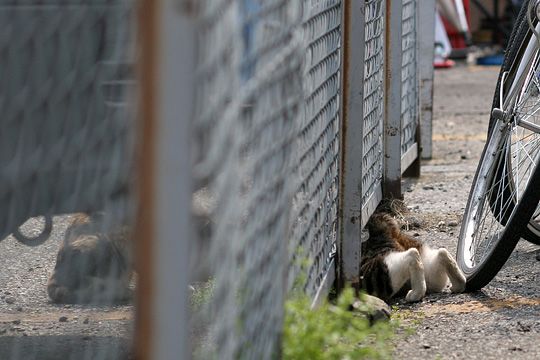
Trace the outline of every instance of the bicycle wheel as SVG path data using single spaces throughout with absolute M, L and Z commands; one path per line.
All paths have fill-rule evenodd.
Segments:
M 537 207 L 540 194 L 540 172 L 538 164 L 540 158 L 538 130 L 540 122 L 535 115 L 540 111 L 540 79 L 538 45 L 532 31 L 517 31 L 507 55 L 518 56 L 518 62 L 507 58 L 504 63 L 511 64 L 507 69 L 502 68 L 499 82 L 494 103 L 487 141 L 473 182 L 464 216 L 458 243 L 457 261 L 467 278 L 467 290 L 476 290 L 486 285 L 497 273 L 507 260 L 525 229 Z
M 532 243 L 540 246 L 540 205 L 536 210 L 528 224 L 526 230 L 524 231 L 523 238 Z
M 519 66 L 519 62 L 515 59 L 521 59 L 524 53 L 528 41 L 532 35 L 527 19 L 528 14 L 533 10 L 530 6 L 534 5 L 528 0 L 526 0 L 522 6 L 514 26 L 505 54 L 506 54 L 499 76 L 493 102 L 493 108 L 500 108 L 500 98 L 499 93 L 503 74 L 507 74 L 510 80 L 504 85 L 507 92 L 512 84 L 513 77 Z M 522 237 L 528 241 L 535 244 L 540 245 L 540 205 L 535 212 L 526 228 L 523 232 Z M 507 190 L 499 197 L 499 201 L 503 203 L 510 202 L 506 209 L 505 213 L 500 214 L 501 221 L 505 222 L 514 204 L 511 192 Z M 502 167 L 496 177 L 500 179 L 504 177 L 511 177 L 512 172 L 506 172 Z M 488 132 L 490 132 L 495 121 L 492 115 L 490 119 Z M 491 204 L 493 208 L 497 207 L 497 200 L 492 199 Z M 538 100 L 530 98 L 528 103 L 535 104 Z M 529 116 L 536 117 L 534 112 L 530 112 Z M 509 182 L 515 180 L 507 179 Z M 523 112 L 522 116 L 527 116 Z

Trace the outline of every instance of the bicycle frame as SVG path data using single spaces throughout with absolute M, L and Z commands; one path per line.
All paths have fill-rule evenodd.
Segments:
M 500 91 L 500 109 L 493 109 L 496 110 L 500 110 L 502 113 L 494 113 L 494 116 L 506 123 L 513 117 L 513 110 L 518 101 L 522 96 L 526 88 L 523 85 L 529 81 L 531 81 L 532 76 L 534 76 L 534 65 L 538 63 L 540 55 L 539 41 L 532 31 L 530 37 L 522 57 L 525 61 L 521 61 L 514 77 L 518 80 L 512 82 L 512 86 L 505 97 L 503 94 L 505 77 L 503 73 L 503 82 Z M 516 125 L 520 126 L 536 133 L 540 133 L 540 126 L 524 119 L 516 119 Z M 540 34 L 540 23 L 537 23 L 535 27 L 535 32 Z M 507 109 L 512 109 L 512 111 L 508 111 Z M 518 92 L 520 88 L 522 92 Z

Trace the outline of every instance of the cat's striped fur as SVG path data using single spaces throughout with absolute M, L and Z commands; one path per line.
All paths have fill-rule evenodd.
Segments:
M 455 261 L 445 248 L 433 249 L 414 238 L 400 231 L 398 223 L 388 214 L 379 213 L 373 215 L 366 226 L 370 235 L 368 240 L 362 243 L 362 255 L 360 272 L 361 286 L 366 292 L 387 301 L 397 294 L 406 291 L 406 301 L 419 301 L 425 296 L 426 292 L 441 292 L 450 282 L 452 292 L 462 292 L 465 288 L 465 277 L 458 267 Z

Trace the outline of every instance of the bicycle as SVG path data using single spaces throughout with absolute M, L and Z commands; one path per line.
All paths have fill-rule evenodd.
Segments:
M 504 265 L 521 237 L 536 244 L 540 244 L 540 165 L 540 70 L 540 0 L 526 0 L 523 4 L 512 32 L 496 87 L 488 129 L 488 136 L 471 188 L 458 241 L 457 262 L 467 279 L 467 291 L 477 290 L 488 284 Z

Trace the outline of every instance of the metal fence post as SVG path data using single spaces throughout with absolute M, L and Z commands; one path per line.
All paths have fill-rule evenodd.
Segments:
M 352 0 L 345 0 L 343 8 L 342 35 L 343 33 L 342 80 L 341 145 L 341 163 L 339 227 L 340 227 L 338 252 L 339 260 L 338 279 L 340 288 L 348 282 L 358 281 L 361 252 L 361 207 L 362 193 L 361 189 L 362 179 L 363 98 L 364 58 L 364 35 L 365 29 L 364 2 L 359 2 Z
M 417 12 L 418 26 L 418 57 L 419 79 L 419 110 L 421 134 L 421 157 L 429 160 L 432 156 L 432 123 L 433 101 L 433 84 L 434 70 L 433 66 L 435 34 L 435 0 L 422 0 L 422 6 L 418 6 Z
M 402 0 L 386 0 L 386 23 L 385 46 L 385 87 L 384 130 L 383 134 L 384 138 L 384 169 L 383 192 L 385 198 L 402 198 L 401 187 L 401 89 L 402 49 Z
M 185 359 L 189 357 L 188 344 L 188 250 L 191 196 L 190 126 L 194 102 L 195 26 L 192 2 L 184 0 L 142 0 L 139 16 L 140 36 L 142 48 L 140 66 L 140 104 L 142 143 L 140 148 L 139 207 L 137 226 L 137 259 L 138 269 L 137 318 L 135 342 L 137 359 Z

